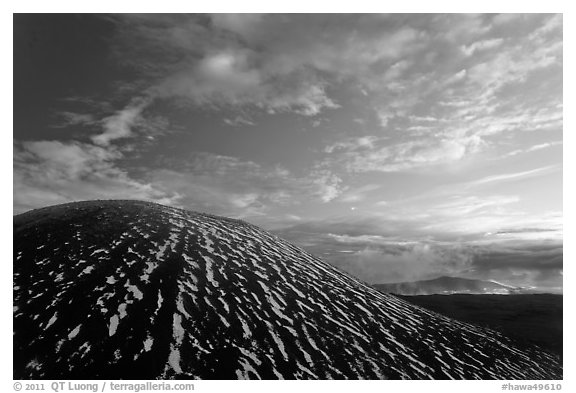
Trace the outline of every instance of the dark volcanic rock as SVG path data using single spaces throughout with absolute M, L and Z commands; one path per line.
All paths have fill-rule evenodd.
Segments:
M 563 296 L 555 294 L 484 295 L 455 294 L 451 295 L 399 296 L 409 302 L 458 320 L 493 329 L 515 338 L 533 343 L 558 355 L 562 358 L 563 350 Z
M 560 379 L 562 373 L 558 358 L 535 347 L 521 347 L 500 333 L 452 320 L 373 289 L 277 237 L 244 222 L 205 215 L 149 203 L 129 201 L 94 201 L 68 204 L 36 210 L 14 217 L 14 379 L 118 379 L 191 378 L 214 379 L 258 378 L 269 379 L 411 378 Z

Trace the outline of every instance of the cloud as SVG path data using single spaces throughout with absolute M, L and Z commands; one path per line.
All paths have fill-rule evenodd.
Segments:
M 374 83 L 371 90 L 374 112 L 384 131 L 389 135 L 435 139 L 430 145 L 446 144 L 449 157 L 461 157 L 466 138 L 476 138 L 478 148 L 466 149 L 465 155 L 489 151 L 502 144 L 521 137 L 520 133 L 528 131 L 549 131 L 560 132 L 562 127 L 561 80 L 562 54 L 561 16 L 535 15 L 520 15 L 515 22 L 508 18 L 511 25 L 516 22 L 518 28 L 495 26 L 491 15 L 439 15 L 420 25 L 417 18 L 410 19 L 410 24 L 419 28 L 421 33 L 416 42 L 426 42 L 425 49 L 410 53 L 403 72 L 388 72 L 391 77 L 386 83 Z M 407 159 L 404 163 L 377 165 L 386 170 L 393 170 L 413 166 Z M 390 150 L 383 150 L 376 161 L 390 161 Z M 436 154 L 432 147 L 428 161 Z M 528 38 L 533 32 L 539 39 Z M 423 117 L 435 120 L 422 122 Z
M 133 127 L 142 121 L 142 113 L 144 110 L 150 103 L 150 99 L 140 99 L 132 103 L 128 106 L 112 115 L 103 119 L 101 123 L 104 130 L 101 134 L 96 135 L 91 138 L 94 143 L 101 146 L 108 146 L 112 141 L 133 136 Z
M 96 119 L 94 115 L 89 113 L 78 113 L 67 111 L 62 111 L 55 114 L 55 116 L 57 119 L 57 123 L 50 126 L 53 128 L 63 128 L 80 125 L 82 126 L 87 125 L 93 125 L 96 123 Z
M 465 183 L 463 186 L 467 188 L 482 186 L 497 183 L 516 181 L 537 176 L 545 175 L 555 171 L 559 171 L 560 167 L 556 165 L 552 165 L 525 171 L 498 175 L 488 176 L 480 179 Z
M 372 209 L 365 209 L 350 216 L 344 214 L 328 219 L 315 221 L 301 222 L 294 226 L 286 228 L 282 235 L 297 241 L 302 237 L 314 240 L 313 234 L 328 234 L 358 238 L 363 236 L 382 237 L 396 241 L 424 241 L 447 242 L 470 241 L 484 244 L 511 241 L 543 241 L 547 239 L 557 241 L 562 239 L 562 213 L 532 213 L 521 210 L 523 199 L 515 195 L 489 195 L 485 196 L 467 195 L 456 196 L 452 193 L 423 199 L 415 203 L 407 198 L 380 204 Z M 538 232 L 529 233 L 522 228 L 540 228 Z M 366 243 L 366 238 L 361 239 Z M 348 194 L 344 193 L 343 198 Z
M 375 143 L 383 138 L 371 135 L 370 135 L 356 138 L 351 138 L 329 145 L 324 148 L 324 153 L 332 153 L 336 151 L 352 151 L 369 150 L 375 148 Z
M 471 263 L 471 255 L 464 248 L 457 246 L 441 246 L 425 243 L 416 243 L 392 248 L 382 247 L 378 248 L 368 247 L 358 251 L 334 256 L 330 259 L 332 263 L 367 282 L 374 283 L 405 282 L 438 277 L 444 275 L 461 275 L 463 271 L 466 271 Z
M 520 200 L 519 197 L 506 195 L 502 196 L 494 195 L 486 197 L 479 197 L 470 195 L 472 196 L 456 196 L 449 198 L 447 202 L 441 203 L 433 206 L 430 210 L 435 216 L 454 217 L 464 217 L 469 220 L 471 214 L 477 214 L 482 211 L 483 212 L 489 209 L 506 205 L 516 203 Z
M 466 77 L 467 73 L 466 69 L 463 69 L 448 77 L 444 82 L 444 86 L 448 86 L 459 82 L 464 80 Z M 419 117 L 414 117 L 417 118 Z M 433 119 L 436 120 L 438 119 Z
M 562 67 L 562 41 L 555 39 L 545 45 L 532 46 L 524 42 L 505 51 L 501 51 L 496 55 L 481 63 L 476 64 L 469 69 L 467 73 L 469 81 L 481 89 L 478 95 L 482 99 L 486 100 L 491 98 L 504 87 L 511 84 L 525 81 L 532 72 L 553 66 Z
M 113 160 L 119 158 L 120 154 L 116 151 L 107 150 L 102 148 L 86 144 L 76 143 L 66 143 L 55 141 L 35 141 L 21 143 L 21 150 L 17 150 L 15 156 L 15 163 L 19 165 L 27 165 L 30 163 L 38 164 L 38 170 L 43 168 L 46 172 L 50 173 L 53 178 L 76 180 L 89 175 L 95 172 L 102 172 L 110 168 L 109 163 Z M 45 167 L 41 165 L 45 163 Z
M 397 201 L 390 201 L 386 204 L 378 207 L 376 216 L 381 222 L 380 227 L 390 226 L 406 236 L 421 239 L 451 240 L 468 238 L 483 238 L 485 233 L 497 231 L 505 227 L 520 225 L 533 217 L 519 209 L 521 198 L 515 195 L 471 195 L 456 187 L 454 192 L 440 193 L 436 195 L 423 195 L 413 199 L 407 198 Z M 386 229 L 384 233 L 390 233 Z
M 473 239 L 478 242 L 496 243 L 511 240 L 515 241 L 532 240 L 539 241 L 545 239 L 557 241 L 562 239 L 562 214 L 557 212 L 544 212 L 536 213 L 523 210 L 525 199 L 515 195 L 498 195 L 476 196 L 472 195 L 452 196 L 445 194 L 427 201 L 423 201 L 417 205 L 400 203 L 387 205 L 389 212 L 398 212 L 393 214 L 386 212 L 381 214 L 382 220 L 386 221 L 387 217 L 397 218 L 402 216 L 413 217 L 411 227 L 412 233 L 422 237 L 432 238 L 438 240 Z M 528 233 L 520 231 L 512 232 L 519 228 L 541 228 L 539 233 Z M 499 231 L 501 235 L 493 235 Z M 507 231 L 507 235 L 502 234 Z
M 559 132 L 562 126 L 561 79 L 542 77 L 561 67 L 562 45 L 561 38 L 551 32 L 546 38 L 546 42 L 536 45 L 513 35 L 507 38 L 478 35 L 483 38 L 469 41 L 460 36 L 460 46 L 451 43 L 446 50 L 463 47 L 479 55 L 477 60 L 467 60 L 463 53 L 437 58 L 437 50 L 447 43 L 428 35 L 430 41 L 426 51 L 418 52 L 410 60 L 418 65 L 405 75 L 399 72 L 389 84 L 374 84 L 372 89 L 375 114 L 390 140 L 384 145 L 381 137 L 371 140 L 362 154 L 351 154 L 356 147 L 348 140 L 332 143 L 325 151 L 342 153 L 340 158 L 332 157 L 331 162 L 340 163 L 347 162 L 346 168 L 355 171 L 404 171 L 444 165 L 457 162 L 481 152 L 488 152 L 502 143 L 509 143 L 510 138 L 520 138 L 520 132 L 545 130 Z M 526 100 L 518 100 L 518 93 L 537 89 L 542 93 Z M 481 27 L 488 23 L 486 18 L 475 18 Z M 428 32 L 433 29 L 434 22 L 426 26 Z M 443 58 L 450 59 L 450 64 L 444 63 Z M 497 46 L 498 50 L 488 50 Z
M 454 157 L 458 156 L 464 144 L 447 141 L 492 135 L 537 124 L 536 117 L 556 116 L 557 126 L 559 109 L 545 108 L 539 116 L 524 109 L 523 120 L 510 124 L 512 103 L 498 96 L 503 89 L 517 83 L 523 83 L 537 71 L 562 65 L 561 15 L 520 16 L 508 15 L 408 15 L 348 14 L 295 14 L 137 15 L 127 14 L 106 17 L 115 24 L 114 59 L 136 71 L 134 81 L 125 85 L 135 101 L 101 121 L 105 131 L 93 139 L 101 145 L 132 136 L 144 110 L 155 102 L 176 100 L 180 106 L 193 105 L 215 110 L 248 108 L 270 113 L 289 112 L 313 117 L 326 110 L 340 107 L 343 103 L 336 99 L 335 86 L 354 87 L 366 95 L 366 105 L 372 107 L 382 127 L 416 136 L 433 131 Z M 515 18 L 524 23 L 518 32 L 495 26 L 504 21 L 511 22 Z M 405 124 L 411 116 L 438 119 L 428 124 Z M 440 103 L 463 104 L 457 112 Z M 227 117 L 227 124 L 241 124 L 233 118 Z M 529 32 L 537 38 L 526 39 Z M 257 123 L 255 116 L 247 121 Z M 149 101 L 141 104 L 142 97 Z
M 408 26 L 403 17 L 397 22 L 379 15 L 330 15 L 326 14 L 306 15 L 275 15 L 263 15 L 252 20 L 250 28 L 242 29 L 233 28 L 232 32 L 239 33 L 247 46 L 260 48 L 263 69 L 276 75 L 287 75 L 306 66 L 322 72 L 346 76 L 357 75 L 364 75 L 369 72 L 371 67 L 381 61 L 390 60 L 394 61 L 414 49 L 410 46 L 418 37 L 418 31 Z M 218 23 L 223 18 L 219 15 L 211 17 Z M 239 17 L 242 25 L 246 25 L 246 17 Z M 349 31 L 355 31 L 355 35 L 350 35 Z
M 338 107 L 337 103 L 327 95 L 327 85 L 337 79 L 361 80 L 368 87 L 378 76 L 381 68 L 398 62 L 403 56 L 418 49 L 419 31 L 409 26 L 403 16 L 398 22 L 379 15 L 349 15 L 217 14 L 213 15 L 116 15 L 111 18 L 117 25 L 116 48 L 115 52 L 118 60 L 135 68 L 150 85 L 146 92 L 158 98 L 174 98 L 188 100 L 193 104 L 215 108 L 249 106 L 273 112 L 293 112 L 308 116 L 317 115 L 323 110 Z
M 498 280 L 522 287 L 534 287 L 551 290 L 555 292 L 562 290 L 563 255 L 562 242 L 538 241 L 533 240 L 524 242 L 496 243 L 478 250 L 469 271 L 480 278 L 488 278 L 499 277 Z
M 259 24 L 265 16 L 265 14 L 212 14 L 210 17 L 214 25 L 218 28 L 233 32 L 243 37 L 248 37 L 256 32 Z
M 325 169 L 316 169 L 311 172 L 311 178 L 312 184 L 318 188 L 313 194 L 317 196 L 324 202 L 329 202 L 333 200 L 338 197 L 341 193 L 343 189 L 341 185 L 342 181 L 337 175 Z
M 525 16 L 525 14 L 504 13 L 502 14 L 498 14 L 493 17 L 492 22 L 493 24 L 498 25 L 507 24 L 515 21 Z
M 498 190 L 498 185 L 544 176 L 562 170 L 561 165 L 550 165 L 525 171 L 497 174 L 482 177 L 469 181 L 443 184 L 429 189 L 415 195 L 398 200 L 389 200 L 381 206 L 409 208 L 413 206 L 419 206 L 419 216 L 430 209 L 438 211 L 442 211 L 441 207 L 451 203 L 474 206 L 479 205 L 496 206 L 504 204 L 509 205 L 518 200 L 518 195 L 500 195 L 488 194 L 492 190 Z M 469 217 L 462 217 L 462 225 L 474 230 L 477 224 L 484 226 L 499 225 L 503 221 L 507 220 L 511 223 L 515 223 L 519 220 L 524 220 L 528 218 L 519 211 L 514 212 L 510 210 L 496 216 L 487 214 L 483 217 L 477 217 L 473 219 Z M 531 196 L 524 194 L 522 200 L 528 200 Z M 405 212 L 409 216 L 417 213 L 413 211 Z M 452 211 L 449 205 L 446 212 Z M 486 229 L 487 232 L 493 229 Z
M 562 33 L 563 19 L 563 14 L 553 14 L 548 16 L 542 25 L 533 32 L 529 37 L 529 39 L 539 41 L 543 41 L 546 35 L 552 32 Z
M 351 142 L 347 142 L 329 146 L 325 151 L 329 153 L 336 153 L 326 159 L 327 162 L 341 165 L 349 172 L 398 172 L 424 169 L 427 170 L 434 166 L 450 164 L 461 160 L 470 154 L 477 152 L 483 145 L 482 140 L 476 136 L 470 137 L 429 139 L 431 138 L 422 138 L 411 141 L 381 146 L 387 141 L 381 141 L 377 147 L 375 140 L 367 137 Z
M 179 195 L 168 193 L 149 184 L 136 180 L 115 165 L 115 161 L 123 157 L 118 150 L 77 142 L 31 141 L 18 143 L 14 147 L 13 189 L 14 205 L 14 214 L 35 208 L 72 201 L 94 199 L 136 199 L 153 201 L 165 204 L 174 204 Z
M 291 111 L 308 116 L 316 115 L 326 108 L 334 108 L 339 107 L 325 93 L 325 83 L 309 70 L 294 70 L 278 75 L 256 66 L 259 62 L 259 54 L 249 49 L 227 49 L 212 53 L 207 53 L 202 59 L 173 75 L 168 75 L 162 83 L 155 89 L 159 97 L 178 97 L 192 100 L 197 105 L 241 107 L 252 106 L 271 112 L 282 112 Z
M 461 48 L 466 56 L 471 56 L 479 51 L 483 51 L 493 49 L 498 47 L 505 41 L 501 38 L 495 38 L 493 39 L 484 40 L 480 41 L 477 41 L 469 45 L 462 46 Z
M 477 14 L 439 14 L 436 23 L 442 31 L 442 37 L 449 41 L 469 41 L 481 37 L 490 31 L 491 27 L 487 15 Z
M 502 270 L 512 268 L 530 269 L 537 268 L 541 270 L 559 269 L 563 269 L 563 249 L 562 244 L 555 243 L 549 244 L 544 243 L 528 244 L 517 244 L 510 245 L 499 243 L 499 244 L 488 247 L 479 253 L 475 261 L 475 267 L 480 270 Z
M 213 53 L 208 53 L 202 58 L 187 65 L 182 65 L 182 70 L 167 75 L 162 82 L 150 89 L 157 98 L 176 98 L 188 100 L 197 105 L 215 108 L 232 108 L 252 106 L 270 112 L 293 112 L 307 116 L 317 115 L 326 108 L 338 108 L 337 104 L 328 97 L 325 90 L 325 83 L 314 73 L 308 70 L 294 70 L 285 74 L 277 75 L 257 67 L 259 55 L 250 49 L 223 49 Z
M 288 206 L 297 206 L 303 203 L 327 203 L 337 198 L 344 189 L 341 179 L 329 170 L 316 168 L 304 175 L 297 175 L 280 166 L 266 166 L 247 160 L 234 157 L 204 152 L 194 152 L 184 159 L 165 157 L 154 164 L 154 168 L 147 172 L 146 179 L 160 189 L 170 190 L 174 193 L 183 196 L 178 202 L 188 208 L 220 215 L 239 217 L 259 217 L 266 213 L 273 216 L 273 212 Z
M 520 149 L 514 150 L 508 153 L 507 153 L 505 157 L 509 157 L 514 156 L 525 153 L 528 153 L 545 149 L 555 146 L 562 145 L 564 141 L 554 141 L 552 142 L 548 142 L 540 144 L 534 145 L 526 149 Z
M 247 118 L 239 115 L 233 118 L 226 118 L 224 119 L 224 123 L 231 126 L 253 126 L 256 124 Z
M 347 203 L 353 203 L 362 201 L 366 199 L 367 195 L 373 191 L 380 189 L 383 186 L 379 184 L 365 184 L 367 185 L 352 188 L 341 194 L 338 198 L 339 201 Z
M 474 15 L 402 15 L 324 14 L 306 15 L 262 14 L 168 15 L 115 15 L 108 18 L 115 23 L 115 60 L 136 70 L 134 83 L 127 85 L 134 98 L 127 106 L 102 120 L 103 132 L 92 140 L 102 146 L 135 135 L 135 130 L 146 122 L 142 115 L 156 103 L 176 101 L 179 106 L 198 106 L 215 110 L 250 110 L 254 116 L 227 116 L 223 121 L 230 125 L 251 125 L 257 123 L 259 111 L 270 114 L 286 112 L 315 117 L 324 111 L 341 107 L 346 102 L 335 98 L 339 87 L 353 88 L 364 94 L 366 106 L 372 109 L 384 129 L 407 138 L 385 147 L 378 143 L 383 137 L 366 136 L 332 143 L 325 151 L 350 150 L 352 143 L 364 143 L 358 147 L 373 148 L 368 159 L 351 159 L 346 167 L 353 171 L 405 171 L 452 163 L 497 144 L 484 139 L 509 131 L 535 130 L 561 126 L 562 112 L 550 99 L 553 91 L 543 94 L 541 100 L 550 104 L 527 106 L 499 95 L 512 85 L 525 83 L 540 70 L 562 67 L 561 16 L 520 17 L 525 25 L 519 32 L 496 26 L 512 16 Z M 429 139 L 423 142 L 409 140 L 423 136 Z M 536 39 L 526 39 L 527 32 L 534 32 Z M 435 119 L 424 123 L 420 119 Z
M 409 281 L 427 279 L 445 275 L 484 279 L 499 277 L 499 281 L 513 285 L 547 287 L 561 287 L 562 255 L 562 238 L 556 238 L 555 229 L 546 225 L 546 217 L 540 219 L 540 226 L 531 228 L 510 228 L 505 236 L 477 234 L 471 237 L 461 233 L 441 240 L 434 237 L 439 235 L 438 231 L 427 231 L 423 222 L 432 223 L 439 218 L 433 215 L 424 219 L 394 219 L 373 216 L 354 220 L 346 219 L 302 222 L 274 231 L 279 235 L 317 255 L 336 266 L 369 283 L 379 283 Z M 527 238 L 522 236 L 530 231 L 548 232 L 550 236 Z

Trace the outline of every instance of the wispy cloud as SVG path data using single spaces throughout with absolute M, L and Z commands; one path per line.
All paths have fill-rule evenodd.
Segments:
M 382 137 L 378 137 L 373 135 L 354 138 L 349 138 L 345 140 L 334 143 L 325 147 L 324 150 L 325 153 L 331 153 L 339 151 L 348 152 L 354 151 L 355 152 L 363 150 L 370 150 L 375 148 L 375 143 L 383 139 Z
M 327 157 L 326 162 L 342 166 L 349 172 L 398 172 L 422 169 L 428 170 L 432 167 L 445 164 L 450 164 L 478 151 L 483 146 L 480 138 L 473 136 L 471 137 L 436 139 L 423 138 L 406 142 L 391 144 L 383 138 L 365 137 L 350 141 L 329 146 L 324 150 L 328 153 L 335 153 Z
M 150 99 L 140 99 L 125 108 L 117 112 L 113 115 L 105 118 L 102 121 L 103 132 L 97 135 L 92 137 L 93 142 L 98 145 L 105 146 L 109 146 L 112 141 L 133 136 L 133 128 L 141 119 L 142 112 L 150 103 Z
M 486 279 L 498 277 L 500 281 L 513 285 L 561 287 L 562 257 L 562 244 L 561 237 L 552 241 L 548 238 L 526 238 L 522 237 L 526 232 L 519 228 L 509 230 L 516 233 L 507 236 L 479 234 L 473 237 L 460 236 L 450 239 L 435 239 L 421 232 L 413 237 L 399 236 L 393 231 L 381 231 L 377 227 L 393 227 L 397 228 L 397 224 L 384 218 L 375 219 L 366 217 L 360 220 L 336 220 L 316 222 L 298 223 L 290 227 L 277 230 L 278 234 L 322 257 L 339 267 L 370 283 L 398 282 L 433 278 L 443 275 L 448 275 Z M 547 226 L 548 218 L 544 217 L 538 231 L 555 230 Z M 550 217 L 550 225 L 558 221 Z M 421 225 L 421 221 L 415 221 L 414 226 Z M 409 232 L 402 230 L 403 235 Z
M 408 27 L 387 29 L 378 16 L 349 17 L 345 16 L 292 16 L 288 18 L 283 15 L 221 15 L 207 16 L 194 15 L 176 17 L 162 16 L 116 16 L 120 29 L 117 53 L 122 60 L 141 68 L 144 74 L 151 75 L 150 92 L 159 97 L 179 97 L 189 99 L 200 105 L 251 105 L 269 111 L 292 111 L 305 115 L 315 115 L 325 108 L 333 108 L 338 105 L 326 94 L 326 83 L 320 73 L 350 76 L 365 75 L 372 65 L 387 59 L 395 59 L 409 51 L 410 42 L 416 39 L 418 32 Z M 359 28 L 357 37 L 347 36 L 352 28 Z M 133 47 L 135 42 L 139 43 L 137 52 Z M 154 80 L 159 71 L 163 77 Z M 213 28 L 207 29 L 206 24 L 211 24 Z M 150 48 L 147 53 L 141 48 Z M 163 57 L 167 61 L 159 62 Z
M 425 17 L 401 15 L 393 17 L 375 14 L 361 15 L 281 15 L 217 14 L 213 15 L 119 15 L 112 17 L 117 26 L 116 55 L 120 61 L 140 70 L 141 75 L 149 84 L 145 94 L 160 98 L 177 98 L 198 105 L 213 108 L 249 106 L 269 112 L 292 112 L 308 116 L 318 115 L 323 110 L 336 108 L 340 105 L 330 95 L 328 89 L 335 80 L 359 82 L 363 89 L 380 89 L 382 82 L 392 84 L 412 66 L 405 56 L 422 51 L 429 37 L 426 32 Z
M 451 198 L 446 202 L 435 205 L 429 210 L 434 216 L 455 217 L 463 217 L 467 219 L 472 218 L 470 214 L 476 214 L 489 208 L 500 207 L 504 205 L 515 203 L 520 200 L 518 196 L 512 196 L 506 195 L 504 196 L 491 196 L 482 198 L 475 196 L 456 196 Z M 470 225 L 470 229 L 474 227 L 474 225 Z
M 530 195 L 502 194 L 497 192 L 503 184 L 511 183 L 547 175 L 562 169 L 559 165 L 552 165 L 525 171 L 507 173 L 482 177 L 474 180 L 443 185 L 426 191 L 408 198 L 403 198 L 399 200 L 391 200 L 376 204 L 380 212 L 385 219 L 398 219 L 402 217 L 407 221 L 409 216 L 416 222 L 419 230 L 439 236 L 466 235 L 493 233 L 510 228 L 523 228 L 528 227 L 551 228 L 557 231 L 558 217 L 551 221 L 544 219 L 542 215 L 532 216 L 521 209 L 520 205 L 529 199 Z M 550 237 L 558 237 L 549 233 Z M 494 238 L 490 241 L 502 240 Z
M 355 187 L 341 194 L 338 200 L 342 202 L 349 203 L 354 203 L 364 201 L 367 197 L 367 195 L 381 188 L 383 186 L 379 184 L 366 184 L 366 185 Z
M 468 56 L 470 56 L 477 52 L 496 48 L 502 44 L 504 40 L 501 38 L 496 38 L 492 39 L 485 40 L 477 41 L 469 45 L 462 46 L 462 51 Z
M 330 171 L 325 169 L 316 169 L 311 172 L 311 180 L 312 184 L 316 186 L 317 190 L 313 193 L 317 196 L 324 202 L 329 202 L 336 198 L 340 195 L 344 188 L 341 184 L 342 180 L 337 175 Z
M 184 159 L 163 158 L 146 174 L 146 179 L 161 188 L 183 196 L 180 202 L 192 209 L 223 215 L 239 217 L 258 216 L 284 206 L 296 206 L 305 202 L 327 203 L 338 197 L 344 190 L 341 179 L 333 173 L 325 169 L 317 168 L 306 174 L 297 175 L 280 166 L 264 166 L 254 162 L 233 157 L 204 152 L 194 152 Z
M 175 204 L 179 197 L 177 194 L 167 192 L 147 183 L 135 179 L 115 165 L 115 161 L 123 157 L 117 149 L 107 149 L 89 144 L 74 142 L 65 143 L 56 141 L 18 142 L 14 147 L 14 192 L 14 209 L 16 213 L 39 207 L 78 200 L 99 199 L 135 199 L 148 200 L 166 204 Z
M 510 23 L 518 20 L 519 19 L 523 18 L 527 15 L 526 14 L 506 13 L 501 13 L 503 14 L 498 14 L 493 17 L 492 21 L 494 25 L 502 25 Z
M 531 146 L 531 147 L 524 149 L 520 149 L 514 150 L 508 153 L 507 153 L 505 157 L 509 157 L 514 156 L 525 153 L 528 153 L 545 149 L 555 146 L 562 145 L 564 141 L 555 141 L 551 142 L 548 142 Z
M 83 125 L 93 125 L 97 123 L 96 118 L 93 114 L 87 113 L 78 113 L 67 111 L 63 111 L 55 113 L 56 123 L 51 125 L 52 128 L 64 128 L 72 126 Z
M 140 122 L 143 112 L 157 101 L 178 100 L 182 106 L 193 105 L 215 110 L 248 108 L 265 113 L 289 112 L 312 117 L 342 105 L 330 94 L 335 83 L 348 83 L 362 91 L 384 129 L 418 138 L 428 138 L 427 142 L 394 141 L 394 145 L 372 150 L 370 157 L 348 165 L 352 171 L 398 171 L 457 161 L 496 144 L 485 140 L 499 134 L 561 126 L 562 114 L 556 103 L 546 99 L 553 93 L 543 91 L 542 101 L 550 104 L 527 107 L 500 94 L 507 87 L 526 83 L 538 70 L 562 67 L 561 15 L 537 15 L 531 18 L 515 15 L 437 15 L 433 17 L 417 15 L 288 15 L 217 14 L 213 15 L 117 15 L 110 18 L 116 25 L 116 59 L 137 69 L 139 81 L 132 87 L 133 102 L 102 120 L 103 132 L 93 137 L 95 143 L 102 145 L 135 135 L 133 129 Z M 228 116 L 223 121 L 230 125 L 254 125 L 259 117 Z M 531 19 L 529 31 L 524 26 L 518 33 L 500 28 L 503 23 L 523 23 Z M 331 143 L 325 151 L 348 150 L 351 139 Z M 355 141 L 365 148 L 375 147 L 375 136 L 360 136 Z M 420 119 L 435 119 L 423 123 Z
M 526 171 L 497 175 L 489 176 L 463 184 L 468 188 L 498 183 L 516 181 L 537 176 L 545 175 L 561 169 L 561 167 L 555 165 L 551 165 Z
M 231 126 L 254 126 L 255 124 L 254 122 L 250 120 L 246 117 L 238 115 L 239 116 L 237 116 L 233 118 L 226 118 L 224 119 L 224 123 Z

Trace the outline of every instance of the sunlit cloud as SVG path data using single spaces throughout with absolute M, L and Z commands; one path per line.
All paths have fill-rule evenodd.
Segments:
M 52 204 L 91 199 L 136 199 L 152 201 L 165 204 L 175 204 L 180 195 L 167 192 L 151 184 L 136 180 L 115 164 L 115 160 L 121 158 L 122 154 L 116 150 L 105 149 L 90 144 L 74 143 L 63 143 L 55 141 L 41 141 L 37 142 L 26 142 L 15 145 L 14 158 L 14 209 L 15 213 Z
M 514 150 L 508 153 L 507 153 L 506 157 L 516 156 L 516 155 L 525 153 L 529 153 L 540 150 L 564 144 L 563 143 L 562 141 L 554 141 L 552 142 L 548 142 L 531 146 L 528 148 L 524 149 L 520 149 Z
M 495 48 L 499 47 L 503 42 L 503 38 L 496 38 L 492 39 L 477 41 L 469 45 L 462 46 L 462 50 L 468 57 L 479 51 L 489 50 Z
M 500 232 L 468 234 L 464 226 L 464 232 L 452 232 L 452 236 L 444 236 L 438 240 L 438 228 L 426 227 L 423 223 L 438 220 L 438 216 L 430 216 L 425 219 L 415 220 L 410 227 L 406 221 L 402 223 L 402 236 L 397 236 L 398 223 L 384 216 L 375 219 L 366 217 L 355 221 L 332 221 L 301 223 L 277 230 L 278 234 L 329 260 L 337 266 L 370 283 L 399 282 L 433 278 L 444 275 L 489 279 L 498 276 L 500 281 L 513 285 L 528 287 L 542 285 L 556 288 L 561 287 L 562 257 L 562 238 L 559 223 L 560 216 L 553 214 L 546 218 L 524 218 L 517 222 L 533 224 L 535 227 L 519 227 L 504 229 Z M 453 231 L 448 226 L 444 230 Z M 395 230 L 380 229 L 389 227 Z
M 132 129 L 141 118 L 141 113 L 149 103 L 148 100 L 139 100 L 140 102 L 135 103 L 119 111 L 113 115 L 105 118 L 102 121 L 103 132 L 102 133 L 92 137 L 93 142 L 98 145 L 105 146 L 109 145 L 112 141 L 133 136 L 133 132 Z
M 497 183 L 516 181 L 519 180 L 537 176 L 542 176 L 557 171 L 561 169 L 558 165 L 551 165 L 526 171 L 489 176 L 469 182 L 463 185 L 465 188 L 475 187 Z
M 422 139 L 389 145 L 387 140 L 380 141 L 377 147 L 375 142 L 379 138 L 371 137 L 366 137 L 351 141 L 330 146 L 326 149 L 326 153 L 336 153 L 331 157 L 326 158 L 328 162 L 341 165 L 349 172 L 367 172 L 371 171 L 384 172 L 395 172 L 408 171 L 416 169 L 428 169 L 432 166 L 447 164 L 461 160 L 466 156 L 474 153 L 482 148 L 482 141 L 478 137 L 435 139 Z
M 340 178 L 328 170 L 316 169 L 307 174 L 299 176 L 282 167 L 265 167 L 257 163 L 232 157 L 202 152 L 197 152 L 184 159 L 163 158 L 144 178 L 164 190 L 169 190 L 183 197 L 178 202 L 190 208 L 215 214 L 238 217 L 255 217 L 268 214 L 282 206 L 295 206 L 307 202 L 327 203 L 338 197 L 343 191 Z
M 355 188 L 342 193 L 338 199 L 339 201 L 347 203 L 352 203 L 364 201 L 368 196 L 368 195 L 381 188 L 382 186 L 378 184 L 366 184 L 366 185 Z

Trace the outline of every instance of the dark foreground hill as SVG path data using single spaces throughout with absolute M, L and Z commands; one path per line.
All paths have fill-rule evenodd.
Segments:
M 434 279 L 409 282 L 382 284 L 376 284 L 373 286 L 382 292 L 403 295 L 411 295 L 456 294 L 458 293 L 475 294 L 511 294 L 520 293 L 522 288 L 513 287 L 491 281 L 480 280 L 457 277 L 442 276 Z
M 562 355 L 563 335 L 563 296 L 555 294 L 486 295 L 474 295 L 456 294 L 454 295 L 402 296 L 401 298 L 415 304 L 456 319 L 497 330 L 507 335 L 534 343 L 557 354 Z
M 558 357 L 532 346 L 520 344 L 497 332 L 456 321 L 421 308 L 390 295 L 383 294 L 288 243 L 250 224 L 149 203 L 128 201 L 74 203 L 36 210 L 14 217 L 14 379 L 118 379 L 191 378 L 214 379 L 258 378 L 269 379 L 372 379 L 395 378 L 418 379 L 559 379 L 563 375 Z

